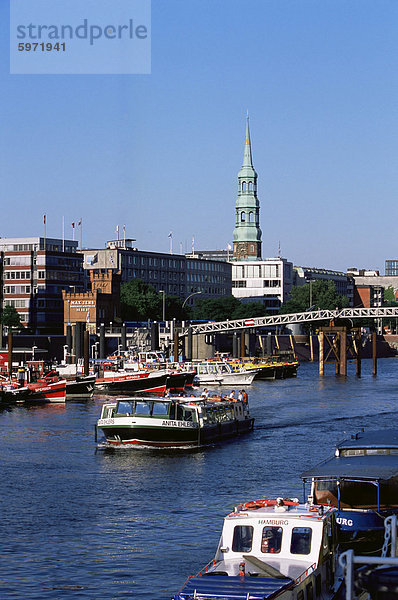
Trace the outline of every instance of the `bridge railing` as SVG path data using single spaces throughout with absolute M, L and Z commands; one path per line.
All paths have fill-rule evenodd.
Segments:
M 379 307 L 375 308 L 347 308 L 332 310 L 318 310 L 262 317 L 258 317 L 250 319 L 241 319 L 192 325 L 192 334 L 223 332 L 251 328 L 256 328 L 290 324 L 297 323 L 311 322 L 325 320 L 374 318 L 376 319 L 389 317 L 398 318 L 398 307 Z

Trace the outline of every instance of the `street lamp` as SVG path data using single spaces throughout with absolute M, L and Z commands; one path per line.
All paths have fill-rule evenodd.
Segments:
M 200 294 L 202 294 L 202 291 L 196 291 L 198 292 L 194 292 L 187 296 L 184 301 L 182 305 L 182 307 L 183 309 L 185 305 L 189 298 L 190 298 L 195 295 Z
M 162 294 L 162 320 L 164 323 L 165 319 L 165 290 L 159 290 L 159 293 Z

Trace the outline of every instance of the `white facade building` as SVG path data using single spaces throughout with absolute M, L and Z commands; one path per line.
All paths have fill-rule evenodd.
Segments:
M 269 313 L 274 314 L 278 312 L 281 305 L 288 299 L 293 283 L 293 263 L 290 262 L 283 258 L 278 257 L 276 258 L 268 258 L 263 260 L 243 261 L 234 261 L 232 264 L 232 292 L 234 296 L 243 302 L 259 302 L 264 305 Z

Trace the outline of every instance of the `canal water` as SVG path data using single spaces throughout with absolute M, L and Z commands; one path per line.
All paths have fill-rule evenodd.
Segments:
M 105 397 L 97 396 L 89 401 L 68 402 L 65 406 L 51 405 L 0 409 L 1 514 L 0 529 L 0 598 L 33 600 L 56 599 L 103 599 L 168 600 L 183 584 L 187 576 L 195 573 L 212 558 L 219 538 L 223 516 L 241 501 L 265 497 L 286 496 L 304 497 L 299 473 L 331 454 L 337 441 L 363 427 L 380 429 L 397 426 L 398 406 L 398 359 L 379 360 L 377 378 L 372 378 L 370 361 L 363 361 L 363 377 L 357 381 L 351 364 L 347 380 L 336 378 L 330 366 L 323 380 L 319 378 L 316 364 L 301 364 L 297 379 L 256 383 L 248 389 L 251 411 L 256 420 L 254 432 L 229 442 L 197 451 L 132 449 L 126 450 L 96 450 L 93 427 Z

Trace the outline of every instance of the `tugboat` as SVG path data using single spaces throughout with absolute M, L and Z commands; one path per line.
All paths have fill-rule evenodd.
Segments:
M 254 420 L 250 415 L 247 401 L 223 398 L 217 396 L 206 398 L 194 397 L 154 397 L 132 397 L 120 398 L 115 402 L 104 404 L 96 427 L 102 430 L 108 443 L 115 446 L 126 445 L 136 446 L 141 445 L 156 447 L 171 447 L 200 446 L 251 431 L 253 427 Z
M 342 575 L 339 568 L 336 551 L 336 525 L 335 520 L 336 508 L 299 503 L 297 499 L 278 499 L 253 501 L 241 504 L 225 517 L 222 535 L 214 559 L 195 576 L 189 578 L 172 600 L 190 600 L 195 598 L 202 600 L 275 600 L 334 599 L 342 584 Z

